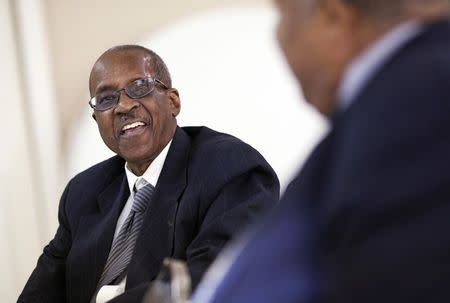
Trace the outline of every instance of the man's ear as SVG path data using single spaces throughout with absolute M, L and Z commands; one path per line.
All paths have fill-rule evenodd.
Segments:
M 342 0 L 323 0 L 320 4 L 321 13 L 326 19 L 331 26 L 337 26 L 346 28 L 349 27 L 354 26 L 354 22 L 355 22 L 358 15 L 357 11 L 352 7 Z
M 169 88 L 171 89 L 167 90 L 169 98 L 172 114 L 173 117 L 175 117 L 179 114 L 181 107 L 180 99 L 179 96 L 179 92 L 174 88 Z

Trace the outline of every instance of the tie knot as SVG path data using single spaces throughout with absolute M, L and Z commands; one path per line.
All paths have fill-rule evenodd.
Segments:
M 150 200 L 154 190 L 154 187 L 150 184 L 148 184 L 137 190 L 134 196 L 134 200 L 132 208 L 132 211 L 137 212 L 144 212 Z

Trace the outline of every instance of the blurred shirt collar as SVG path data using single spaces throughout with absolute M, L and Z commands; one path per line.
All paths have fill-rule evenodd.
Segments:
M 338 111 L 344 111 L 350 106 L 363 88 L 375 74 L 381 66 L 382 66 L 404 45 L 419 34 L 423 29 L 422 23 L 415 21 L 411 21 L 402 24 L 396 27 L 383 36 L 357 57 L 352 60 L 344 72 L 342 81 L 338 90 Z
M 160 153 L 153 161 L 147 169 L 142 176 L 136 176 L 128 167 L 127 163 L 125 163 L 125 170 L 129 187 L 130 189 L 130 193 L 133 193 L 133 187 L 137 181 L 136 187 L 139 184 L 147 184 L 144 182 L 139 182 L 143 178 L 148 184 L 149 182 L 152 186 L 156 187 L 158 179 L 162 170 L 165 160 L 172 142 L 172 139 Z

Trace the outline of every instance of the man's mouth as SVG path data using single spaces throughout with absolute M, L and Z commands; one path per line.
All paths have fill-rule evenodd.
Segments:
M 121 130 L 121 135 L 127 135 L 125 136 L 132 135 L 139 133 L 143 128 L 147 126 L 147 124 L 141 121 L 138 121 L 134 122 L 124 125 Z

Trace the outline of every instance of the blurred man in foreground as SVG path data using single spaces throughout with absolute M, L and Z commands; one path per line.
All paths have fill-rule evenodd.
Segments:
M 140 302 L 149 284 L 157 275 L 165 257 L 186 260 L 194 288 L 206 269 L 226 243 L 244 226 L 264 210 L 278 202 L 279 183 L 273 170 L 258 152 L 237 138 L 202 127 L 178 127 L 176 118 L 180 111 L 179 91 L 172 87 L 170 75 L 162 59 L 152 51 L 139 46 L 125 45 L 107 50 L 95 63 L 90 76 L 91 108 L 103 141 L 117 155 L 88 169 L 74 177 L 67 186 L 62 196 L 59 211 L 59 227 L 54 238 L 45 249 L 18 301 L 50 303 L 77 302 Z
M 259 302 L 450 302 L 450 175 L 450 31 L 449 0 L 277 0 L 281 16 L 278 28 L 279 42 L 290 66 L 308 101 L 331 121 L 331 130 L 311 155 L 301 171 L 287 189 L 277 213 L 250 234 L 246 242 L 224 258 L 220 258 L 194 296 L 193 302 Z

